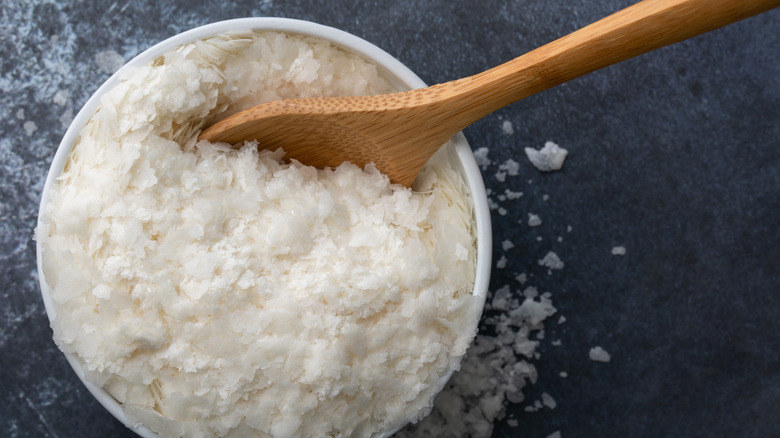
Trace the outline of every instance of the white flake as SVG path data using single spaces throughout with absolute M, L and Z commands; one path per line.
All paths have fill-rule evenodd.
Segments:
M 558 270 L 564 268 L 564 261 L 563 263 L 555 252 L 549 251 L 544 257 L 544 258 L 537 261 L 540 266 L 545 266 L 551 269 Z
M 528 158 L 535 167 L 539 170 L 545 172 L 560 170 L 566 158 L 568 152 L 566 149 L 560 148 L 557 144 L 550 141 L 547 141 L 542 149 L 538 150 L 531 148 L 525 148 L 525 152 Z
M 38 128 L 35 122 L 31 121 L 28 121 L 23 124 L 23 128 L 28 136 L 32 136 L 37 130 Z
M 480 166 L 482 170 L 486 170 L 488 166 L 492 164 L 491 160 L 488 157 L 489 149 L 486 147 L 480 147 L 473 152 L 475 158 L 478 165 Z
M 592 361 L 603 362 L 605 363 L 610 362 L 611 358 L 610 354 L 601 347 L 597 346 L 589 349 L 589 357 Z
M 513 126 L 511 122 L 512 121 L 506 120 L 502 122 L 502 129 L 504 133 L 508 135 L 512 135 L 514 132 Z
M 122 67 L 125 62 L 124 58 L 120 54 L 113 50 L 108 50 L 99 52 L 95 56 L 95 62 L 100 72 L 110 74 L 112 74 Z

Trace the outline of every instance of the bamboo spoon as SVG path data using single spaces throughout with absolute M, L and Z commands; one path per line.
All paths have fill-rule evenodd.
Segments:
M 361 97 L 312 98 L 279 100 L 244 110 L 213 125 L 202 132 L 198 138 L 235 144 L 256 138 L 261 148 L 284 148 L 288 157 L 316 167 L 337 166 L 347 160 L 361 167 L 373 162 L 392 182 L 410 186 L 424 164 L 450 138 L 473 122 L 502 107 L 585 74 L 675 42 L 683 40 L 780 6 L 780 0 L 644 0 L 555 41 L 483 73 L 426 88 L 393 94 Z

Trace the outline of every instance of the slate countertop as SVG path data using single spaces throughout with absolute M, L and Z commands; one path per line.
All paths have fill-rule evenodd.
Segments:
M 780 9 L 594 73 L 500 110 L 464 131 L 474 149 L 488 148 L 483 175 L 493 203 L 494 263 L 490 291 L 508 285 L 516 295 L 528 284 L 550 293 L 558 314 L 545 322 L 546 333 L 537 350 L 538 382 L 526 388 L 527 402 L 507 405 L 508 416 L 496 422 L 493 437 L 545 437 L 558 430 L 563 437 L 765 437 L 780 435 L 780 159 Z M 56 148 L 71 118 L 118 64 L 168 36 L 208 22 L 247 16 L 275 16 L 305 19 L 340 28 L 364 38 L 394 55 L 431 84 L 474 74 L 508 60 L 632 3 L 618 0 L 485 0 L 328 2 L 310 0 L 126 2 L 6 0 L 0 13 L 0 108 L 0 374 L 0 435 L 7 437 L 91 437 L 134 436 L 91 398 L 54 344 L 37 285 L 33 233 L 43 181 Z M 525 158 L 524 147 L 541 148 L 549 139 L 570 151 L 562 171 L 542 175 Z M 524 409 L 544 392 L 556 399 L 556 407 L 529 412 Z M 549 271 L 537 262 L 552 250 L 565 263 L 562 270 Z M 600 346 L 612 356 L 608 364 L 589 360 L 589 349 Z M 511 159 L 519 164 L 519 175 L 501 175 L 501 166 Z M 501 197 L 506 190 L 524 193 L 518 200 Z M 528 226 L 530 213 L 540 216 L 540 226 Z M 525 273 L 525 285 L 515 278 Z

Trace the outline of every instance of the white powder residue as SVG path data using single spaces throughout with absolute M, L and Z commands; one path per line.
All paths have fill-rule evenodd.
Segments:
M 556 171 L 561 169 L 568 153 L 566 149 L 560 148 L 555 142 L 547 141 L 542 149 L 538 150 L 531 148 L 525 148 L 525 152 L 528 158 L 537 169 L 544 172 Z
M 510 241 L 508 240 L 504 240 L 501 244 L 503 250 L 506 251 L 512 248 L 514 248 L 515 245 Z
M 601 347 L 597 346 L 589 349 L 589 356 L 590 360 L 600 362 L 606 362 L 604 363 L 610 362 L 611 358 L 610 354 Z
M 613 247 L 611 251 L 612 255 L 625 255 L 626 253 L 626 248 L 622 246 L 615 246 L 617 247 Z
M 502 122 L 502 129 L 504 133 L 508 135 L 512 135 L 514 132 L 512 121 L 506 120 Z
M 519 282 L 521 284 L 523 284 L 528 280 L 527 275 L 528 274 L 522 273 L 515 277 L 515 280 Z
M 560 431 L 556 431 L 546 437 L 547 438 L 562 438 L 561 432 Z
M 527 221 L 528 226 L 533 227 L 541 226 L 542 222 L 539 216 L 535 214 L 529 212 L 528 217 L 528 223 Z
M 19 109 L 15 114 L 16 119 L 20 120 L 24 120 L 25 118 L 25 113 L 24 109 Z
M 109 50 L 96 53 L 95 58 L 95 62 L 99 70 L 103 73 L 112 74 L 124 65 L 125 61 L 122 55 L 113 50 Z
M 152 65 L 137 69 L 103 97 L 100 108 L 83 130 L 35 233 L 42 246 L 42 267 L 57 312 L 51 323 L 58 346 L 82 363 L 87 379 L 115 397 L 131 422 L 140 422 L 166 436 L 368 436 L 377 431 L 389 431 L 428 413 L 442 377 L 455 367 L 474 337 L 482 302 L 472 294 L 476 254 L 470 204 L 462 178 L 449 166 L 445 147 L 420 174 L 414 191 L 392 184 L 372 166 L 361 169 L 347 163 L 335 169 L 321 170 L 280 161 L 284 151 L 260 151 L 250 142 L 239 148 L 194 141 L 203 123 L 266 100 L 321 95 L 355 95 L 388 92 L 390 87 L 375 67 L 326 43 L 271 32 L 259 34 L 220 36 L 181 47 Z M 95 59 L 105 72 L 119 67 L 121 55 L 105 52 Z
M 496 268 L 499 269 L 503 269 L 506 267 L 508 260 L 506 257 L 507 256 L 502 255 L 498 261 L 496 263 Z
M 551 269 L 558 270 L 562 269 L 564 266 L 564 264 L 559 257 L 555 252 L 549 251 L 542 259 L 538 260 L 539 266 L 545 266 Z

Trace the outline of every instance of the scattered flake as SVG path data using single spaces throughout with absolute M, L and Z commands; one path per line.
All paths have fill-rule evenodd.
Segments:
M 568 373 L 565 371 L 561 371 L 559 374 L 559 376 L 563 378 L 567 378 L 568 377 Z
M 489 197 L 488 198 L 488 203 L 489 207 L 491 210 L 495 210 L 499 208 L 500 206 L 493 198 Z
M 24 109 L 20 109 L 16 112 L 15 117 L 19 120 L 24 120 L 25 118 L 25 111 Z
M 536 238 L 537 241 L 542 241 L 543 239 L 543 237 L 541 236 L 539 236 L 537 237 Z
M 525 152 L 528 158 L 537 169 L 544 172 L 555 171 L 561 169 L 568 152 L 567 150 L 559 147 L 555 142 L 547 141 L 541 150 L 536 150 L 532 148 L 525 148 Z
M 502 124 L 502 129 L 505 134 L 511 135 L 514 133 L 513 124 L 508 120 L 504 120 Z
M 549 198 L 550 198 L 548 194 L 544 194 L 542 198 L 545 202 L 549 200 Z
M 497 196 L 498 200 L 503 202 L 504 201 L 508 200 L 507 199 L 506 195 L 502 194 Z
M 622 246 L 617 246 L 612 248 L 611 253 L 614 255 L 625 255 L 626 253 L 626 248 Z
M 482 170 L 486 170 L 488 166 L 492 164 L 491 160 L 488 157 L 489 149 L 486 147 L 480 147 L 473 152 L 475 158 L 477 163 L 482 169 Z
M 512 242 L 508 240 L 504 240 L 501 245 L 503 250 L 506 251 L 514 247 L 515 246 Z
M 505 268 L 508 261 L 508 260 L 505 256 L 501 255 L 503 256 L 496 262 L 496 268 L 499 269 L 503 269 Z
M 53 100 L 54 103 L 60 106 L 64 106 L 67 104 L 68 96 L 69 98 L 69 93 L 65 90 L 60 90 L 54 95 Z
M 495 175 L 496 180 L 497 180 L 500 182 L 505 182 L 506 178 L 507 172 L 502 170 L 499 170 Z
M 553 346 L 558 347 L 562 345 L 562 341 L 560 340 L 555 340 L 551 342 L 552 347 Z
M 527 276 L 525 273 L 521 273 L 515 277 L 515 280 L 519 282 L 520 284 L 524 284 L 527 280 Z
M 545 392 L 541 394 L 542 404 L 550 409 L 554 409 L 556 408 L 557 404 L 553 397 L 548 394 L 548 393 Z
M 504 286 L 495 291 L 491 296 L 491 300 L 485 306 L 491 309 L 502 311 L 506 311 L 510 308 L 510 304 L 513 303 L 512 297 L 512 293 L 511 289 L 509 285 L 504 285 Z
M 567 228 L 567 233 L 570 233 L 573 229 L 571 225 L 568 225 Z
M 542 320 L 556 312 L 548 298 L 543 295 L 535 299 L 526 299 L 521 303 L 513 297 L 509 286 L 504 286 L 489 297 L 488 307 L 503 313 L 486 319 L 484 324 L 494 327 L 497 336 L 486 336 L 478 335 L 466 355 L 460 371 L 454 374 L 447 388 L 437 396 L 433 412 L 418 423 L 403 430 L 396 436 L 402 438 L 441 436 L 488 438 L 492 435 L 494 422 L 506 416 L 506 403 L 520 403 L 526 400 L 522 391 L 527 382 L 535 383 L 538 377 L 535 366 L 522 357 L 539 357 L 538 353 L 533 352 L 538 343 L 530 339 L 534 333 L 543 331 Z M 544 404 L 538 400 L 524 408 L 527 412 L 533 412 L 543 408 Z M 509 417 L 506 424 L 519 424 L 515 418 Z
M 37 130 L 38 129 L 36 124 L 32 121 L 28 121 L 23 124 L 23 128 L 28 136 L 32 136 Z
M 542 222 L 539 216 L 535 214 L 529 212 L 528 217 L 529 217 L 528 222 L 528 226 L 533 227 L 539 226 L 543 223 Z
M 511 200 L 517 199 L 523 196 L 523 192 L 515 192 L 508 189 L 506 189 L 505 192 L 506 199 Z
M 559 270 L 563 268 L 564 264 L 556 253 L 550 250 L 544 257 L 543 259 L 538 260 L 539 266 L 545 266 L 551 269 Z
M 527 299 L 533 299 L 539 296 L 538 291 L 539 290 L 532 286 L 527 286 L 523 291 L 523 296 Z M 550 297 L 545 297 L 548 298 Z
M 95 56 L 95 62 L 99 70 L 103 73 L 112 74 L 122 67 L 125 62 L 124 58 L 120 54 L 113 50 L 108 50 L 99 52 Z
M 518 176 L 520 167 L 519 163 L 510 158 L 503 163 L 498 166 L 499 170 L 505 171 L 509 176 Z
M 590 349 L 589 354 L 589 358 L 593 361 L 602 362 L 606 363 L 611 361 L 611 357 L 608 352 L 599 346 L 597 346 Z
M 517 419 L 508 419 L 507 421 L 507 425 L 514 428 L 519 426 L 519 423 Z
M 561 438 L 562 436 L 560 431 L 556 431 L 546 437 L 547 438 Z
M 566 322 L 566 320 L 565 316 L 561 315 L 558 320 L 558 324 L 562 324 Z
M 499 207 L 498 210 L 498 214 L 502 216 L 504 216 L 508 213 L 506 209 L 502 207 Z
M 73 109 L 72 107 L 68 107 L 61 115 L 58 120 L 63 128 L 67 128 L 71 123 L 73 120 Z

